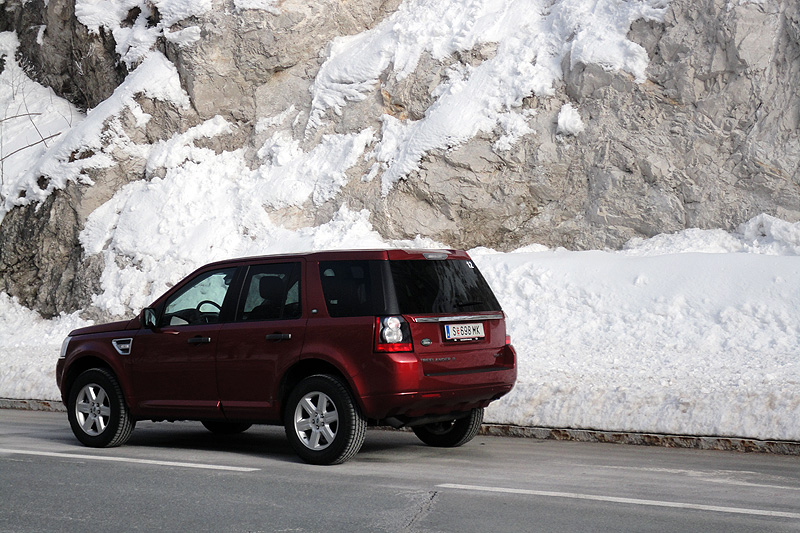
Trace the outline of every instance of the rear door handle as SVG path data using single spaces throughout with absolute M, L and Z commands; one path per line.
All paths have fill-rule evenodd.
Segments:
M 267 334 L 265 337 L 267 341 L 277 341 L 290 340 L 291 338 L 291 334 L 287 334 L 275 333 L 273 334 Z
M 198 337 L 189 338 L 188 341 L 189 344 L 206 344 L 211 342 L 211 338 L 210 337 L 206 337 L 196 336 Z

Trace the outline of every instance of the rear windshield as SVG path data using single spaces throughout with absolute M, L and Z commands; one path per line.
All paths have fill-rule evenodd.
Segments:
M 471 260 L 403 260 L 390 262 L 390 268 L 395 290 L 399 311 L 404 314 L 450 313 L 501 311 L 500 306 L 489 286 Z

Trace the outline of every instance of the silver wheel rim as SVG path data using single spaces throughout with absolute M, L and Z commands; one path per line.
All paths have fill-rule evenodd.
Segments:
M 295 432 L 302 443 L 310 450 L 319 451 L 326 449 L 334 442 L 338 430 L 339 418 L 337 409 L 330 397 L 323 393 L 317 391 L 308 393 L 302 397 L 295 410 L 294 421 Z
M 77 421 L 83 432 L 90 436 L 97 436 L 105 431 L 110 421 L 111 413 L 110 400 L 104 389 L 99 385 L 92 383 L 83 387 L 78 394 L 75 406 L 75 413 Z

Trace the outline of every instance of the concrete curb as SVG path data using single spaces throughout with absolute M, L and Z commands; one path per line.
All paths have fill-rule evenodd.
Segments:
M 800 442 L 763 440 L 734 437 L 694 436 L 658 434 L 558 428 L 525 427 L 506 425 L 484 424 L 481 429 L 481 434 L 499 436 L 531 438 L 547 440 L 557 440 L 655 446 L 674 448 L 683 448 L 779 454 L 786 455 L 800 455 Z
M 480 435 L 528 438 L 544 440 L 556 440 L 654 446 L 708 450 L 718 450 L 793 455 L 800 455 L 800 442 L 760 440 L 735 437 L 691 436 L 575 429 L 561 428 L 526 427 L 495 424 L 482 424 Z M 65 412 L 66 408 L 61 401 L 0 398 L 0 409 L 19 409 L 39 411 Z
M 21 399 L 16 399 L 0 398 L 0 409 L 19 409 L 39 411 L 62 412 L 67 412 L 64 404 L 60 401 Z

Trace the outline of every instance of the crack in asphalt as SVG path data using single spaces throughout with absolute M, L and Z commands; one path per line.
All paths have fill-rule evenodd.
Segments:
M 410 530 L 416 522 L 430 513 L 433 507 L 434 502 L 440 491 L 429 491 L 426 499 L 422 502 L 417 511 L 411 518 L 408 523 L 404 526 L 403 530 Z

